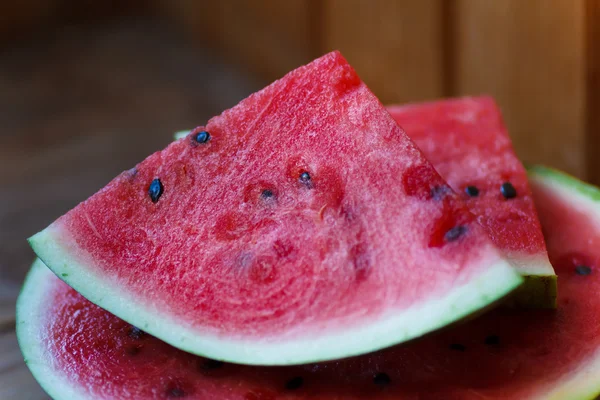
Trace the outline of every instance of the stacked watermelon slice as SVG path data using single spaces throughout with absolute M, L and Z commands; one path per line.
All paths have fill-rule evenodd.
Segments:
M 600 391 L 600 281 L 594 268 L 600 260 L 600 191 L 554 170 L 536 167 L 527 173 L 515 155 L 498 110 L 491 98 L 469 98 L 384 108 L 339 53 L 333 52 L 301 67 L 182 137 L 126 172 L 29 240 L 39 258 L 32 267 L 17 305 L 17 332 L 26 363 L 45 390 L 56 399 L 393 399 L 593 399 Z

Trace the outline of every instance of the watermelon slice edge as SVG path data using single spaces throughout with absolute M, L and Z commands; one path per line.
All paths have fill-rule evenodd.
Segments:
M 198 143 L 193 134 L 155 153 L 30 239 L 31 247 L 51 270 L 91 301 L 174 346 L 216 359 L 249 364 L 273 365 L 292 364 L 348 357 L 418 337 L 496 302 L 517 287 L 522 279 L 512 270 L 454 192 L 445 189 L 439 197 L 430 195 L 436 189 L 448 187 L 339 53 L 330 53 L 294 71 L 209 121 L 204 129 L 210 131 L 210 141 Z M 310 186 L 298 181 L 303 171 L 311 176 Z M 149 189 L 158 178 L 160 190 L 149 195 Z
M 512 303 L 521 306 L 540 308 L 556 308 L 557 287 L 556 276 L 550 263 L 527 179 L 526 171 L 514 150 L 499 107 L 493 98 L 486 96 L 476 97 L 460 97 L 417 103 L 386 106 L 387 110 L 418 146 L 440 174 L 456 192 L 460 194 L 497 246 L 520 274 L 525 278 L 525 282 L 512 297 Z M 515 197 L 504 198 L 500 189 L 503 183 L 512 185 L 515 189 Z M 475 190 L 473 194 L 469 194 L 467 189 Z
M 491 265 L 476 278 L 465 285 L 454 288 L 439 301 L 420 303 L 418 310 L 398 313 L 387 317 L 386 322 L 354 328 L 351 335 L 336 332 L 316 338 L 286 340 L 280 343 L 266 341 L 262 343 L 252 338 L 248 340 L 224 340 L 218 337 L 202 336 L 192 329 L 186 329 L 166 316 L 156 319 L 158 310 L 152 310 L 147 304 L 144 309 L 137 307 L 134 298 L 118 290 L 113 283 L 93 274 L 86 266 L 75 261 L 70 253 L 57 246 L 52 226 L 30 238 L 30 245 L 45 265 L 45 260 L 52 260 L 52 271 L 65 282 L 93 303 L 109 311 L 117 310 L 120 318 L 185 351 L 214 359 L 252 365 L 285 365 L 309 363 L 348 357 L 384 348 L 419 337 L 425 332 L 434 331 L 459 320 L 479 313 L 502 300 L 523 283 L 521 278 L 505 260 Z M 93 291 L 87 282 L 94 282 Z M 85 291 L 78 290 L 85 285 Z

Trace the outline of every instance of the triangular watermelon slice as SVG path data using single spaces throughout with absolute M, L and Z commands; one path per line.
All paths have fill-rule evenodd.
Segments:
M 417 145 L 440 174 L 465 201 L 496 244 L 526 280 L 513 298 L 519 305 L 554 308 L 556 301 L 556 276 L 549 259 L 524 168 L 514 151 L 499 109 L 494 100 L 488 97 L 467 97 L 442 100 L 431 102 L 388 107 L 389 112 Z
M 531 181 L 552 260 L 557 269 L 561 283 L 558 310 L 531 310 L 499 309 L 468 323 L 408 344 L 371 354 L 336 362 L 292 367 L 251 367 L 223 363 L 182 352 L 144 333 L 89 302 L 57 278 L 40 262 L 33 265 L 17 305 L 17 330 L 19 342 L 29 368 L 48 393 L 56 399 L 165 398 L 239 400 L 278 399 L 334 399 L 456 400 L 594 399 L 600 391 L 600 191 L 558 172 L 536 167 L 531 173 Z
M 335 359 L 368 352 L 418 337 L 487 307 L 513 290 L 522 280 L 501 256 L 472 215 L 403 132 L 339 53 L 334 52 L 294 71 L 193 132 L 114 179 L 106 187 L 29 240 L 33 249 L 51 270 L 88 299 L 134 325 L 179 348 L 216 359 L 251 364 L 278 365 Z

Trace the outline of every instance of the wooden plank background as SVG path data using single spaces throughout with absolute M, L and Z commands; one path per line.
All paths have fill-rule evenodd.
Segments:
M 171 1 L 155 0 L 154 6 L 158 13 L 171 19 L 189 35 L 200 42 L 203 46 L 218 50 L 229 60 L 239 64 L 264 77 L 274 79 L 304 63 L 312 58 L 311 45 L 311 34 L 310 3 L 304 0 L 267 0 L 255 1 L 237 0 L 215 1 L 180 0 Z
M 586 178 L 592 182 L 600 184 L 600 158 L 597 153 L 600 148 L 600 0 L 587 0 L 585 7 L 585 57 L 586 63 L 585 80 L 586 96 L 585 127 L 585 146 Z
M 518 154 L 526 163 L 546 163 L 600 184 L 600 163 L 595 163 L 598 126 L 595 117 L 598 87 L 594 85 L 600 48 L 594 26 L 599 24 L 596 10 L 600 0 L 512 0 L 492 1 L 470 0 L 267 0 L 256 1 L 236 0 L 205 1 L 187 0 L 113 0 L 99 3 L 71 0 L 5 2 L 0 5 L 0 43 L 7 43 L 18 34 L 30 34 L 56 24 L 87 22 L 112 16 L 129 16 L 135 24 L 135 16 L 151 14 L 167 20 L 200 45 L 212 49 L 228 60 L 267 80 L 276 79 L 292 69 L 332 49 L 340 49 L 384 103 L 417 101 L 443 97 L 484 93 L 493 95 L 501 106 Z
M 442 47 L 443 42 L 441 18 L 442 3 L 437 0 L 368 1 L 362 0 L 333 0 L 325 2 L 321 53 L 335 49 L 339 49 L 356 69 L 365 81 L 384 103 L 416 101 L 437 98 L 443 95 L 444 68 Z
M 526 163 L 543 162 L 585 177 L 585 114 L 584 5 L 582 1 L 560 0 L 513 0 L 493 1 L 461 0 L 456 3 L 456 51 L 455 82 L 456 94 L 467 94 L 488 93 L 493 95 L 500 104 L 517 152 Z

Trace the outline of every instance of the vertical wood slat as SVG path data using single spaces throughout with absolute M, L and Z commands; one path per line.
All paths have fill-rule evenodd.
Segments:
M 195 0 L 155 0 L 156 7 L 160 12 L 170 17 L 192 35 L 193 39 L 213 48 L 231 61 L 239 63 L 266 79 L 272 80 L 309 61 L 313 58 L 311 11 L 315 10 L 312 3 L 306 0 L 263 0 L 258 2 L 242 0 L 199 1 Z
M 517 152 L 526 163 L 545 163 L 586 178 L 585 153 L 586 142 L 584 125 L 585 117 L 584 10 L 584 2 L 580 0 L 508 0 L 498 1 L 458 0 L 456 4 L 456 31 L 455 82 L 457 94 L 470 94 L 487 93 L 493 95 L 500 104 Z
M 159 9 L 181 24 L 197 39 L 218 49 L 235 61 L 240 62 L 267 79 L 274 79 L 330 50 L 339 49 L 357 69 L 361 76 L 384 102 L 414 101 L 439 97 L 444 93 L 442 29 L 440 22 L 444 6 L 439 0 L 424 0 L 417 2 L 410 0 L 389 1 L 383 0 L 300 0 L 248 2 L 243 0 L 222 0 L 218 2 L 200 2 L 193 0 L 177 0 L 173 1 L 155 0 Z
M 586 79 L 586 116 L 585 127 L 587 143 L 586 144 L 586 161 L 587 179 L 594 184 L 600 184 L 600 71 L 600 0 L 586 0 L 585 13 L 585 39 Z
M 517 152 L 526 163 L 546 163 L 582 177 L 600 181 L 600 161 L 594 165 L 595 155 L 588 152 L 595 131 L 600 131 L 600 123 L 591 109 L 586 115 L 586 103 L 600 104 L 600 99 L 590 98 L 600 90 L 586 90 L 586 56 L 589 80 L 599 75 L 590 65 L 597 63 L 593 44 L 600 42 L 599 35 L 585 28 L 586 4 L 597 4 L 599 0 L 512 0 L 492 1 L 470 0 L 396 0 L 307 0 L 248 2 L 241 0 L 225 0 L 217 2 L 199 2 L 192 0 L 156 1 L 160 3 L 192 32 L 197 39 L 209 42 L 266 79 L 271 80 L 329 50 L 340 49 L 363 78 L 384 103 L 418 101 L 446 96 L 489 94 L 496 98 L 502 109 Z
M 20 0 L 18 1 L 0 1 L 0 45 L 18 41 L 23 38 L 28 38 L 43 35 L 67 24 L 97 21 L 106 18 L 122 16 L 143 15 L 148 11 L 148 0 L 105 0 L 96 2 L 76 0 Z
M 441 19 L 444 7 L 443 2 L 436 0 L 399 0 L 395 1 L 377 0 L 326 0 L 323 9 L 323 47 L 322 52 L 338 48 L 355 68 L 366 83 L 384 103 L 415 101 L 435 98 L 444 95 L 443 56 L 443 43 Z
M 16 39 L 18 40 L 21 36 L 26 36 L 29 31 L 36 31 L 41 27 L 45 27 L 53 22 L 57 19 L 58 3 L 51 1 L 41 2 L 37 0 L 23 0 L 18 2 L 14 1 L 6 1 L 0 2 L 0 44 L 4 44 Z

